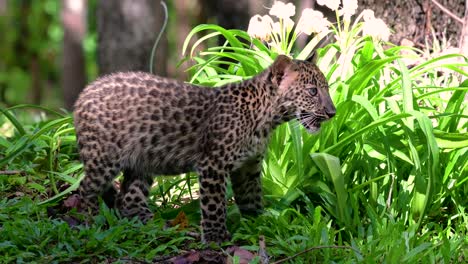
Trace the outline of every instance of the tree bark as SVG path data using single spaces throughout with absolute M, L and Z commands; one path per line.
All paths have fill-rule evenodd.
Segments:
M 5 15 L 7 11 L 7 1 L 5 0 L 0 0 L 0 15 Z
M 183 44 L 187 36 L 192 28 L 192 21 L 194 14 L 190 10 L 192 7 L 188 4 L 186 0 L 174 0 L 174 7 L 177 21 L 176 26 L 176 53 L 175 60 L 179 62 L 182 58 L 182 50 Z M 184 80 L 188 79 L 188 74 L 183 70 L 190 67 L 189 62 L 183 64 L 181 68 L 176 69 L 175 67 L 171 67 L 171 75 L 179 79 Z M 196 40 L 191 40 L 192 45 Z
M 2 83 L 0 83 L 0 103 L 6 103 L 5 92 L 6 94 L 6 86 Z M 0 0 L 0 16 L 2 16 L 6 14 L 7 12 L 7 1 L 5 0 Z M 0 64 L 0 70 L 4 71 L 4 65 Z
M 465 55 L 463 56 L 468 57 L 468 0 L 466 0 L 465 3 L 465 7 L 464 22 L 462 30 L 460 37 L 460 47 L 459 45 L 460 50 L 460 54 Z M 464 100 L 468 102 L 468 92 L 465 96 Z M 464 67 L 464 71 L 468 72 L 468 68 L 466 67 Z
M 250 18 L 250 12 L 249 14 L 250 5 L 249 0 L 219 0 L 215 1 L 207 0 L 199 0 L 200 4 L 202 7 L 202 12 L 204 12 L 205 18 L 207 21 L 207 18 L 212 17 L 216 18 L 217 24 L 227 29 L 236 29 L 247 30 L 248 23 Z
M 360 0 L 358 10 L 360 12 L 365 9 L 373 9 L 377 18 L 382 18 L 394 32 L 389 39 L 398 45 L 404 39 L 408 39 L 415 43 L 418 48 L 424 48 L 426 41 L 425 37 L 430 33 L 429 42 L 432 36 L 431 28 L 432 28 L 438 40 L 441 41 L 445 38 L 453 47 L 459 44 L 459 38 L 461 30 L 461 25 L 454 19 L 445 13 L 439 8 L 435 6 L 427 0 Z M 458 16 L 462 17 L 465 9 L 464 1 L 458 0 L 438 0 L 439 3 Z M 432 27 L 428 28 L 429 24 Z
M 86 4 L 85 0 L 64 0 L 62 3 L 62 10 L 61 14 L 64 32 L 63 45 L 63 51 L 62 64 L 63 68 L 62 77 L 62 85 L 64 100 L 64 105 L 66 109 L 70 111 L 73 109 L 73 105 L 79 94 L 84 87 L 86 83 L 85 63 L 84 54 L 82 43 L 86 30 L 86 17 L 85 12 L 86 8 Z
M 97 6 L 98 55 L 98 60 L 99 74 L 102 75 L 118 71 L 143 71 L 148 72 L 149 68 L 151 51 L 155 40 L 161 29 L 164 19 L 164 13 L 159 1 L 147 0 L 121 0 L 117 1 L 99 0 Z M 155 62 L 155 73 L 162 75 L 166 75 L 167 47 L 167 37 L 165 33 L 158 45 Z
M 30 66 L 31 82 L 31 87 L 32 93 L 31 91 L 33 105 L 34 104 L 38 105 L 41 103 L 42 95 L 42 84 L 40 76 L 40 72 L 39 61 L 38 57 L 35 55 L 30 58 L 30 63 L 29 68 Z
M 460 42 L 459 46 L 460 50 L 460 53 L 467 57 L 468 57 L 468 0 L 467 0 L 465 4 L 465 6 L 464 23 L 461 31 L 460 38 Z

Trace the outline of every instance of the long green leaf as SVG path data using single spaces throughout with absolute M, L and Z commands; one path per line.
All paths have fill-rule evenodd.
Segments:
M 9 114 L 9 110 L 3 109 L 1 106 L 0 108 L 0 112 L 5 115 L 6 118 L 11 122 L 18 132 L 20 136 L 22 136 L 26 134 L 26 132 L 24 128 L 18 120 L 10 113 Z
M 345 185 L 344 176 L 341 171 L 341 166 L 338 158 L 334 156 L 330 155 L 326 153 L 312 153 L 311 156 L 313 160 L 318 167 L 332 182 L 335 188 L 337 199 L 337 209 L 340 221 L 344 223 L 346 226 L 351 227 L 350 215 L 347 210 L 348 194 Z
M 23 142 L 21 142 L 19 146 L 17 146 L 16 150 L 11 153 L 10 153 L 0 160 L 0 167 L 4 166 L 5 165 L 11 160 L 19 155 L 29 147 L 35 139 L 39 138 L 40 136 L 53 129 L 55 129 L 59 127 L 64 124 L 73 122 L 71 117 L 64 117 L 66 118 L 62 118 L 55 120 L 49 122 L 45 125 L 38 131 L 32 135 L 26 140 Z
M 336 151 L 340 148 L 342 148 L 353 141 L 358 137 L 363 135 L 364 133 L 379 127 L 380 126 L 384 124 L 386 124 L 393 121 L 400 120 L 403 118 L 411 116 L 411 115 L 407 113 L 403 113 L 401 114 L 395 115 L 388 117 L 382 118 L 373 122 L 366 126 L 365 126 L 357 131 L 342 139 L 336 144 L 325 149 L 325 152 L 330 153 L 332 153 Z

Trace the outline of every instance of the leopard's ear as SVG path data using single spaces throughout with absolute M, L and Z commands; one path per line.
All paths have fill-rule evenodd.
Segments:
M 282 74 L 292 63 L 292 59 L 285 55 L 279 54 L 273 63 L 272 68 L 273 75 L 274 74 Z
M 296 67 L 292 59 L 285 55 L 279 55 L 273 63 L 270 69 L 270 77 L 273 84 L 279 88 L 285 88 L 289 86 L 295 79 L 297 75 Z

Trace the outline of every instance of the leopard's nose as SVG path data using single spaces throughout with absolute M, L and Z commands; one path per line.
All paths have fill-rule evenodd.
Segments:
M 335 116 L 336 114 L 336 109 L 333 105 L 332 107 L 327 107 L 325 108 L 325 112 L 329 118 L 331 118 Z
M 322 103 L 324 111 L 328 117 L 329 118 L 330 118 L 334 117 L 336 113 L 336 109 L 330 96 L 327 92 L 327 94 L 324 93 L 322 97 L 321 95 Z M 323 90 L 321 91 L 325 91 L 327 90 Z

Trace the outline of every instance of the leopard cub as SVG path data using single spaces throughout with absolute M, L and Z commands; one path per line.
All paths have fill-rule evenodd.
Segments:
M 205 88 L 140 72 L 117 73 L 100 78 L 86 87 L 75 104 L 74 118 L 80 156 L 84 164 L 85 177 L 79 187 L 82 207 L 94 213 L 98 210 L 98 195 L 106 201 L 115 201 L 116 208 L 126 217 L 137 217 L 145 222 L 152 218 L 147 199 L 153 180 L 153 175 L 171 175 L 195 171 L 199 174 L 202 238 L 204 242 L 222 242 L 230 238 L 226 225 L 226 180 L 231 179 L 236 203 L 243 214 L 256 214 L 262 211 L 260 167 L 270 133 L 278 125 L 295 118 L 310 132 L 318 131 L 322 122 L 333 117 L 336 111 L 329 94 L 327 81 L 321 71 L 311 62 L 291 59 L 281 54 L 268 69 L 248 80 L 215 88 Z M 112 181 L 122 171 L 123 179 L 119 190 L 115 190 Z

